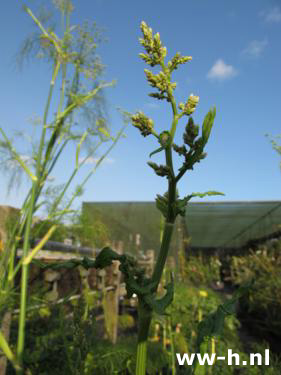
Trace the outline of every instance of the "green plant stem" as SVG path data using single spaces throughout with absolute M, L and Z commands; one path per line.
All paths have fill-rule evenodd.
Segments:
M 37 157 L 36 172 L 37 181 L 33 182 L 31 195 L 30 200 L 28 204 L 28 211 L 25 229 L 23 252 L 23 259 L 27 256 L 30 246 L 30 237 L 31 231 L 32 221 L 36 199 L 38 196 L 38 191 L 41 187 L 41 161 L 45 142 L 46 128 L 47 119 L 54 87 L 56 75 L 57 75 L 57 62 L 54 68 L 54 72 L 51 80 L 49 92 L 45 108 L 43 122 L 43 127 L 40 141 L 39 150 Z M 26 316 L 27 298 L 28 278 L 29 264 L 22 264 L 21 287 L 20 305 L 19 324 L 18 331 L 17 354 L 18 360 L 21 366 L 24 348 Z M 23 369 L 21 368 L 17 371 L 18 375 L 23 373 Z
M 147 340 L 149 332 L 150 325 L 152 317 L 152 312 L 150 308 L 139 298 L 138 311 L 138 317 L 139 321 L 138 332 L 137 357 L 136 364 L 136 375 L 146 375 L 146 369 L 147 347 Z
M 53 76 L 50 84 L 50 88 L 44 113 L 43 123 L 43 127 L 40 142 L 39 151 L 37 156 L 36 175 L 39 180 L 33 183 L 31 197 L 28 203 L 28 211 L 25 228 L 23 252 L 23 259 L 27 256 L 30 246 L 30 237 L 31 231 L 32 221 L 35 205 L 42 188 L 41 180 L 42 176 L 41 171 L 41 163 L 45 141 L 47 119 L 56 78 L 58 68 L 58 64 L 56 64 L 54 70 Z M 28 276 L 29 264 L 23 264 L 22 267 L 21 286 L 20 307 L 17 350 L 17 356 L 20 364 L 22 364 L 22 358 L 24 349 L 26 316 L 27 298 Z M 18 374 L 22 374 L 23 372 L 22 368 L 19 368 L 17 372 Z M 47 161 L 45 158 L 45 162 Z
M 169 249 L 170 244 L 173 231 L 174 224 L 172 223 L 166 222 L 165 224 L 162 242 L 160 250 L 154 269 L 152 277 L 152 282 L 157 282 L 157 286 L 155 291 L 156 291 L 162 275 L 166 260 Z
M 25 332 L 26 315 L 27 297 L 27 293 L 28 275 L 29 265 L 23 265 L 22 268 L 21 285 L 20 308 L 19 322 L 18 335 L 17 354 L 20 365 L 22 365 L 22 357 L 24 348 Z M 23 257 L 26 257 L 28 253 L 30 244 L 29 242 L 30 238 L 30 231 L 32 223 L 33 212 L 35 197 L 36 186 L 34 182 L 33 187 L 27 221 L 25 231 L 24 245 L 23 250 Z M 22 369 L 16 372 L 23 374 Z
M 147 342 L 151 320 L 152 318 L 152 312 L 148 306 L 143 303 L 141 299 L 139 299 L 138 317 L 139 321 L 138 334 L 137 357 L 136 371 L 136 375 L 145 375 L 146 371 L 147 346 Z M 152 282 L 156 281 L 157 285 L 155 289 L 155 293 L 161 279 L 167 256 L 171 240 L 174 224 L 166 221 L 164 229 L 161 247 L 152 277 Z
M 13 365 L 17 372 L 20 367 L 14 354 L 11 350 L 5 337 L 3 333 L 0 330 L 0 348 L 1 348 L 8 359 Z
M 160 249 L 151 279 L 152 283 L 155 283 L 154 292 L 156 292 L 161 279 L 167 258 L 173 232 L 176 216 L 174 210 L 174 205 L 176 201 L 176 182 L 174 173 L 172 155 L 172 145 L 177 123 L 178 121 L 176 107 L 172 92 L 169 92 L 171 99 L 172 106 L 174 117 L 171 129 L 171 136 L 170 141 L 165 150 L 166 164 L 170 170 L 168 190 L 168 212 L 166 217 L 161 245 Z M 146 361 L 146 348 L 148 336 L 152 315 L 152 311 L 150 311 L 148 306 L 142 304 L 141 300 L 139 300 L 140 307 L 139 308 L 139 327 L 137 357 L 136 375 L 145 375 Z
M 137 356 L 136 375 L 145 375 L 146 361 L 146 349 L 149 330 L 150 325 L 152 317 L 152 312 L 147 305 L 145 305 L 139 298 L 139 318 L 138 339 Z M 156 282 L 156 286 L 154 291 L 156 292 L 160 281 L 162 276 L 168 253 L 170 245 L 173 232 L 175 218 L 173 214 L 172 205 L 169 201 L 171 209 L 168 217 L 171 221 L 166 220 L 164 228 L 163 236 L 159 254 L 155 265 L 152 277 L 152 282 Z M 169 197 L 174 198 L 175 196 L 176 187 L 174 182 L 169 184 Z
M 52 78 L 50 85 L 47 101 L 44 112 L 43 119 L 43 127 L 40 140 L 39 151 L 37 157 L 37 164 L 36 166 L 37 170 L 37 174 L 40 170 L 42 157 L 45 141 L 47 121 L 49 110 L 55 82 L 57 67 L 57 63 L 55 63 Z
M 174 224 L 176 217 L 174 211 L 174 204 L 176 200 L 176 183 L 174 179 L 173 165 L 172 160 L 171 146 L 168 146 L 165 151 L 166 155 L 166 163 L 169 167 L 172 175 L 169 181 L 168 196 L 168 212 L 164 228 L 163 236 L 160 249 L 156 263 L 154 269 L 152 277 L 152 282 L 156 282 L 156 286 L 155 291 L 156 291 L 162 276 L 169 249 L 173 232 Z
M 45 142 L 47 119 L 48 115 L 55 82 L 53 78 L 56 78 L 55 72 L 57 69 L 57 62 L 54 66 L 54 70 L 49 90 L 47 101 L 45 107 L 43 118 L 43 127 L 41 135 L 39 150 L 37 157 L 37 163 L 36 167 L 37 171 L 37 175 L 41 175 L 42 179 L 42 174 L 40 173 L 42 157 Z M 9 279 L 12 280 L 15 276 L 17 272 L 18 268 L 14 271 L 14 264 L 16 253 L 16 247 L 18 242 L 17 239 L 12 247 L 12 253 L 9 271 Z M 23 215 L 27 212 L 29 207 L 30 199 L 33 189 L 32 187 L 22 207 Z M 16 232 L 18 236 L 21 236 L 26 224 L 27 216 L 25 216 L 22 221 L 18 230 L 19 231 L 14 232 L 14 236 L 11 238 L 14 239 Z M 42 190 L 44 181 L 41 180 L 41 184 L 38 184 L 37 189 L 35 196 L 34 203 L 34 209 L 38 198 Z M 64 143 L 55 159 L 53 160 L 52 165 L 48 173 L 50 173 L 50 171 L 53 167 L 66 144 L 66 141 Z M 63 68 L 63 73 L 62 92 L 64 93 L 65 78 L 66 72 L 66 68 L 64 63 Z M 62 104 L 62 93 L 61 95 L 59 109 Z M 47 160 L 46 160 L 42 169 L 44 170 L 46 165 Z
M 147 341 L 141 341 L 143 342 L 138 342 L 137 351 L 137 355 L 136 374 L 139 375 L 145 375 L 146 373 L 146 366 L 147 348 Z

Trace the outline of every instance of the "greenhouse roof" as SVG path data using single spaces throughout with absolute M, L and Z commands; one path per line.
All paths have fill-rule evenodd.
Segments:
M 239 247 L 245 245 L 248 241 L 258 239 L 269 235 L 276 232 L 281 229 L 281 201 L 258 201 L 256 202 L 228 202 L 190 203 L 187 208 L 187 212 L 185 220 L 190 234 L 192 238 L 192 245 L 202 247 Z
M 173 246 L 179 245 L 180 233 L 181 229 L 187 230 L 188 235 L 191 236 L 191 246 L 195 247 L 204 248 L 216 247 L 217 248 L 231 248 L 240 247 L 244 245 L 250 240 L 258 239 L 269 235 L 276 232 L 281 229 L 281 201 L 257 201 L 253 202 L 193 202 L 188 204 L 184 220 L 177 220 L 177 227 L 173 239 Z M 93 219 L 98 218 L 108 227 L 116 240 L 123 240 L 127 245 L 131 247 L 134 236 L 138 233 L 142 236 L 142 249 L 158 249 L 161 227 L 161 216 L 159 211 L 157 210 L 154 202 L 83 202 L 83 211 L 91 212 Z

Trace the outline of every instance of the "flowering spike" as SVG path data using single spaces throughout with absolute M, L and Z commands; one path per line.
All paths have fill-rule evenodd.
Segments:
M 140 43 L 145 49 L 147 53 L 146 57 L 143 56 L 145 55 L 140 56 L 148 65 L 153 66 L 154 66 L 161 63 L 164 59 L 167 53 L 167 52 L 166 48 L 162 46 L 162 44 L 159 33 L 156 33 L 153 37 L 152 29 L 148 27 L 146 23 L 142 20 L 140 27 L 143 34 L 143 39 L 141 38 L 139 39 Z
M 196 95 L 191 94 L 188 99 L 186 103 L 185 104 L 181 103 L 179 105 L 179 109 L 181 109 L 185 115 L 190 115 L 195 111 L 196 107 L 199 102 L 199 96 L 194 96 Z
M 135 115 L 131 116 L 132 124 L 140 130 L 141 134 L 145 137 L 148 135 L 152 134 L 153 129 L 154 125 L 153 120 L 149 118 L 144 114 L 141 112 L 137 112 Z

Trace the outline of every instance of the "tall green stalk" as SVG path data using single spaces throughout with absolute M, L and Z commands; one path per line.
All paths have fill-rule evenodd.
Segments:
M 38 198 L 37 191 L 41 186 L 42 173 L 41 168 L 42 159 L 45 142 L 48 115 L 57 76 L 60 66 L 59 60 L 57 60 L 54 65 L 54 70 L 51 81 L 43 118 L 43 125 L 37 158 L 36 169 L 36 174 L 37 180 L 33 182 L 31 196 L 29 203 L 28 212 L 24 236 L 23 254 L 23 258 L 26 258 L 30 249 L 30 238 L 33 215 L 35 208 L 36 198 Z M 20 363 L 22 363 L 23 349 L 24 351 L 25 332 L 26 316 L 27 298 L 28 278 L 29 264 L 22 264 L 21 287 L 20 305 L 19 324 L 18 335 L 17 356 Z M 22 373 L 22 367 L 17 373 Z
M 19 321 L 18 338 L 17 351 L 17 355 L 19 363 L 22 363 L 22 358 L 24 347 L 25 332 L 26 316 L 27 294 L 28 276 L 29 265 L 24 265 L 22 266 L 21 285 L 20 308 Z M 23 257 L 26 257 L 29 251 L 30 247 L 30 235 L 32 222 L 34 205 L 35 197 L 35 192 L 36 186 L 33 186 L 31 200 L 28 215 L 26 226 L 24 241 L 23 252 Z M 17 371 L 20 375 L 22 372 L 22 367 Z
M 145 72 L 148 83 L 159 91 L 149 94 L 150 96 L 170 103 L 173 115 L 172 123 L 169 131 L 164 131 L 158 135 L 154 128 L 153 120 L 149 118 L 140 111 L 131 117 L 132 124 L 138 129 L 144 137 L 151 135 L 157 138 L 161 146 L 150 154 L 150 156 L 161 151 L 165 151 L 165 165 L 158 165 L 152 162 L 148 163 L 157 175 L 168 178 L 168 190 L 164 196 L 158 195 L 156 201 L 157 207 L 161 212 L 165 219 L 164 229 L 159 252 L 151 279 L 140 282 L 144 285 L 151 285 L 147 293 L 142 288 L 138 295 L 139 304 L 138 309 L 138 317 L 139 321 L 136 369 L 136 375 L 145 375 L 146 371 L 147 342 L 151 320 L 154 311 L 162 313 L 171 301 L 173 292 L 172 281 L 166 288 L 168 293 L 161 299 L 156 300 L 156 294 L 164 269 L 171 243 L 175 222 L 177 215 L 185 216 L 185 209 L 188 202 L 193 196 L 200 196 L 222 194 L 213 191 L 201 194 L 194 193 L 181 199 L 178 198 L 177 183 L 187 170 L 193 169 L 193 165 L 203 159 L 206 155 L 203 151 L 209 137 L 215 116 L 215 109 L 210 111 L 205 118 L 203 123 L 202 136 L 196 139 L 199 133 L 199 126 L 194 124 L 193 120 L 190 116 L 194 111 L 200 98 L 191 94 L 186 103 L 179 103 L 178 109 L 173 93 L 177 83 L 171 82 L 171 74 L 179 65 L 191 60 L 191 56 L 181 56 L 178 52 L 166 65 L 164 61 L 167 53 L 166 47 L 162 46 L 159 33 L 153 35 L 152 30 L 143 21 L 140 27 L 144 38 L 139 40 L 147 52 L 139 56 L 149 65 L 153 67 L 159 65 L 161 69 L 160 73 L 155 74 L 145 68 Z M 174 139 L 178 122 L 184 115 L 189 117 L 183 136 L 184 145 L 179 146 L 174 143 Z M 175 173 L 173 165 L 173 151 L 185 159 L 178 173 Z M 175 365 L 173 365 L 173 373 L 175 370 Z

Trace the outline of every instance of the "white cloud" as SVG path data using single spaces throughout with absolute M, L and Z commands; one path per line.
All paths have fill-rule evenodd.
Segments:
M 91 157 L 87 158 L 87 159 L 84 164 L 97 164 L 97 162 L 101 159 L 99 158 L 94 157 Z M 109 157 L 107 157 L 103 159 L 102 162 L 103 163 L 107 164 L 111 164 L 115 162 L 115 160 Z M 85 158 L 79 158 L 79 163 L 82 163 Z
M 260 16 L 262 16 L 266 22 L 271 23 L 276 23 L 281 22 L 281 11 L 279 7 L 277 6 L 266 12 L 264 11 L 260 12 Z
M 264 49 L 267 45 L 268 44 L 267 40 L 260 41 L 254 40 L 250 42 L 247 48 L 246 48 L 241 52 L 251 57 L 259 57 L 262 53 Z
M 222 59 L 218 59 L 214 64 L 207 74 L 207 78 L 212 79 L 223 80 L 236 76 L 238 73 L 234 67 L 230 65 L 227 65 Z

